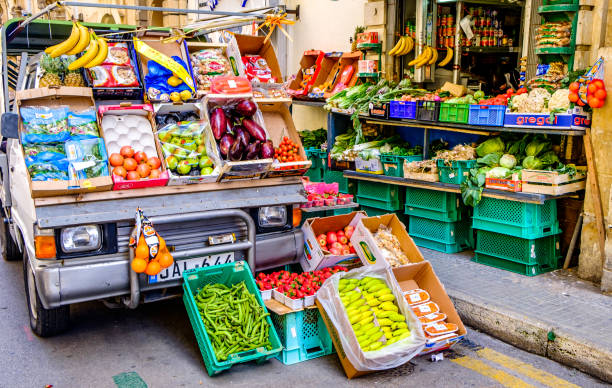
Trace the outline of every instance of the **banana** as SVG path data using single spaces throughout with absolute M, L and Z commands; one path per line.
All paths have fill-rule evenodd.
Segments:
M 94 36 L 90 36 L 90 43 L 88 48 L 86 52 L 80 57 L 76 60 L 71 63 L 68 67 L 69 70 L 74 70 L 78 69 L 91 62 L 92 59 L 97 55 L 98 51 L 98 43 Z
M 108 53 L 108 47 L 107 40 L 104 38 L 100 38 L 94 37 L 96 38 L 99 45 L 97 55 L 93 58 L 91 62 L 84 66 L 85 68 L 89 68 L 97 66 L 104 62 L 104 61 L 107 57 Z
M 422 60 L 427 50 L 425 48 L 420 54 L 407 64 L 409 65 L 407 66 L 413 66 L 417 63 Z
M 80 35 L 80 31 L 78 27 L 73 22 L 72 30 L 70 35 L 68 39 L 62 42 L 57 45 L 49 47 L 44 51 L 47 53 L 53 58 L 59 57 L 61 55 L 72 49 L 77 43 Z
M 86 49 L 90 41 L 90 37 L 88 29 L 82 25 L 78 23 L 76 23 L 79 30 L 79 39 L 77 44 L 70 50 L 65 55 L 75 55 L 81 52 Z
M 417 69 L 421 67 L 428 62 L 431 58 L 433 54 L 433 51 L 431 47 L 427 46 L 425 48 L 425 54 L 423 58 L 418 62 L 415 64 L 415 68 Z
M 414 41 L 411 37 L 407 36 L 406 35 L 407 47 L 398 55 L 405 55 L 409 53 L 413 50 L 414 46 Z
M 392 56 L 396 55 L 397 51 L 398 53 L 400 49 L 403 45 L 404 43 L 404 36 L 402 36 L 398 41 L 394 47 L 389 51 L 389 55 Z
M 447 52 L 445 58 L 437 65 L 440 67 L 442 67 L 446 65 L 450 62 L 453 57 L 453 50 L 449 47 L 447 46 L 446 48 Z
M 438 59 L 438 50 L 434 48 L 432 48 L 432 54 L 433 54 L 431 59 L 427 62 L 428 65 L 432 65 L 436 63 Z

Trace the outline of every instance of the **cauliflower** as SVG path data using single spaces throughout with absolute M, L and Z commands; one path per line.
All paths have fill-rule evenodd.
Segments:
M 547 103 L 551 96 L 547 90 L 542 88 L 537 88 L 526 94 L 516 95 L 512 97 L 511 104 L 511 108 L 513 112 L 524 113 L 548 113 Z
M 548 103 L 548 107 L 550 111 L 564 111 L 568 110 L 570 106 L 570 102 L 568 97 L 569 95 L 569 89 L 560 89 L 555 91 Z

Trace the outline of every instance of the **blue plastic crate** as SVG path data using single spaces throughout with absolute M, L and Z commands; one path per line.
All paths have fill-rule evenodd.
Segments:
M 390 109 L 389 114 L 389 118 L 410 119 L 416 119 L 416 106 L 417 106 L 416 102 L 408 101 L 390 101 L 389 108 Z
M 470 105 L 469 110 L 468 124 L 472 125 L 489 126 L 503 126 L 505 114 L 506 106 L 502 105 Z
M 331 338 L 319 312 L 318 309 L 306 309 L 282 315 L 271 313 L 272 321 L 279 336 L 284 349 L 276 357 L 286 365 L 289 365 L 328 355 L 334 352 Z

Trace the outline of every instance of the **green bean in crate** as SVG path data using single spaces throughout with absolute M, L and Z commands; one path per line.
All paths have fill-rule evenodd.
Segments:
M 262 346 L 271 351 L 272 347 L 268 335 L 269 326 L 264 317 L 270 316 L 257 302 L 254 295 L 247 290 L 244 282 L 240 282 L 230 288 L 222 284 L 206 284 L 195 297 L 196 304 L 208 335 L 212 340 L 213 349 L 218 360 L 225 361 L 230 354 L 251 350 Z

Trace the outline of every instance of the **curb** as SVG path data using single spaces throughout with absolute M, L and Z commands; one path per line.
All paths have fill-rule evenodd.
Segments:
M 575 368 L 612 384 L 612 351 L 586 340 L 567 333 L 561 328 L 552 327 L 544 322 L 534 320 L 527 316 L 506 310 L 502 310 L 497 306 L 486 303 L 475 302 L 474 298 L 457 291 L 447 289 L 449 295 L 453 301 L 458 312 L 465 324 L 478 329 L 526 351 L 543 356 L 568 366 Z M 549 340 L 548 333 L 554 332 L 554 340 Z

